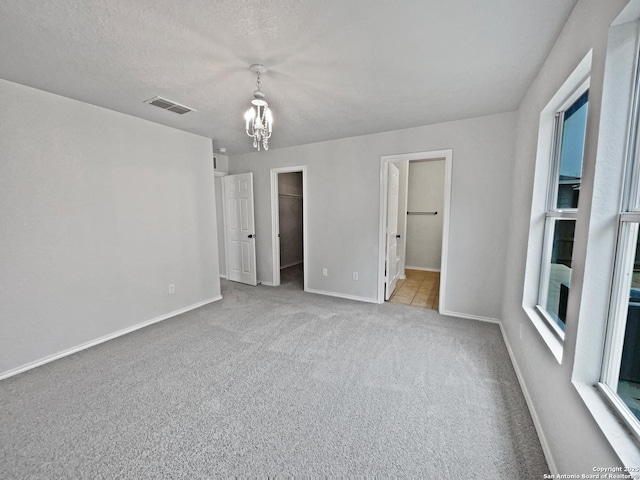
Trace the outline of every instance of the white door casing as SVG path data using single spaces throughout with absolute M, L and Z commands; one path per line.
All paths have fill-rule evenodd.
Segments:
M 386 233 L 386 253 L 385 260 L 386 264 L 385 287 L 385 300 L 389 299 L 395 289 L 397 280 L 399 275 L 399 258 L 397 252 L 398 212 L 399 190 L 399 169 L 393 164 L 389 162 L 388 181 L 387 212 Z
M 388 165 L 393 162 L 435 159 L 445 158 L 445 183 L 443 219 L 442 248 L 438 312 L 444 313 L 448 312 L 446 305 L 446 289 L 448 281 L 447 269 L 448 259 L 449 219 L 450 214 L 453 149 L 448 149 L 380 156 L 380 201 L 379 234 L 378 293 L 378 303 L 383 303 L 385 298 L 386 277 L 385 273 L 386 253 L 386 239 L 388 183 Z
M 272 225 L 272 249 L 273 286 L 279 286 L 281 281 L 280 276 L 280 250 L 279 227 L 278 175 L 281 173 L 302 172 L 302 185 L 303 197 L 302 201 L 303 215 L 303 253 L 304 277 L 303 284 L 304 291 L 308 291 L 308 257 L 307 224 L 307 166 L 302 166 L 294 166 L 274 168 L 271 169 L 271 203 Z M 261 283 L 266 285 L 266 282 Z
M 253 173 L 224 176 L 225 189 L 226 237 L 226 247 L 228 262 L 228 279 L 234 281 L 256 286 L 257 283 L 255 237 L 254 205 L 253 192 Z

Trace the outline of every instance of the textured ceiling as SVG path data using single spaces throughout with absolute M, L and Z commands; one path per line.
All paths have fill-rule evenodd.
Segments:
M 0 77 L 37 88 L 213 138 L 215 148 L 226 147 L 228 155 L 252 151 L 251 140 L 245 135 L 243 115 L 255 90 L 255 76 L 248 68 L 251 63 L 263 63 L 269 70 L 262 78 L 263 89 L 274 113 L 274 133 L 270 143 L 271 149 L 515 110 L 577 0 L 143 0 L 0 0 Z M 182 116 L 141 103 L 156 94 L 198 110 Z

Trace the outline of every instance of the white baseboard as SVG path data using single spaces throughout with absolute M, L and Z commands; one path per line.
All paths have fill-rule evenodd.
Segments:
M 364 302 L 369 303 L 374 303 L 378 304 L 379 303 L 377 299 L 375 299 L 364 297 L 355 296 L 347 294 L 338 293 L 318 290 L 305 288 L 305 292 L 335 297 Z
M 276 285 L 272 282 L 260 281 L 257 283 L 267 286 L 273 287 Z
M 500 320 L 494 318 L 481 316 L 470 314 L 456 312 L 448 311 L 438 311 L 442 315 L 451 316 L 455 317 L 468 319 L 485 322 L 496 324 L 501 324 Z
M 398 279 L 403 280 L 404 280 L 406 279 L 406 275 L 400 275 L 399 274 Z
M 16 375 L 59 359 L 89 348 L 107 341 L 170 318 L 222 299 L 221 295 L 209 299 L 171 312 L 104 336 L 99 338 L 48 356 L 13 369 L 0 373 L 0 380 Z
M 439 272 L 442 270 L 439 268 L 429 268 L 425 267 L 409 266 L 405 266 L 405 272 L 407 269 L 412 270 L 424 271 L 435 272 Z
M 559 473 L 550 447 L 545 436 L 534 406 L 533 402 L 529 393 L 510 344 L 502 324 L 500 322 L 500 329 L 512 364 L 521 389 L 522 391 L 537 433 L 551 474 L 557 478 Z
M 305 263 L 304 262 L 303 260 L 299 260 L 288 264 L 282 265 L 280 267 L 281 270 L 287 268 L 297 265 Z
M 226 274 L 220 274 L 220 276 L 219 274 L 220 278 L 226 279 L 228 278 Z

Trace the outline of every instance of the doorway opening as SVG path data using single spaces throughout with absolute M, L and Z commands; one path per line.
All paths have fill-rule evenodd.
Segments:
M 441 311 L 445 310 L 445 302 L 450 195 L 452 149 L 386 156 L 381 157 L 380 236 L 378 303 L 388 300 L 393 302 L 414 305 Z
M 297 166 L 271 169 L 272 219 L 273 271 L 273 285 L 296 290 L 306 290 L 307 278 L 305 266 L 307 257 L 306 198 L 306 166 Z

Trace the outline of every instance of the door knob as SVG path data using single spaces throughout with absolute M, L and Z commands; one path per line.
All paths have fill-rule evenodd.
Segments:
M 401 238 L 401 236 L 402 235 L 398 234 L 397 233 L 396 238 Z
M 252 234 L 250 234 L 249 233 L 248 238 L 256 238 L 256 235 Z

